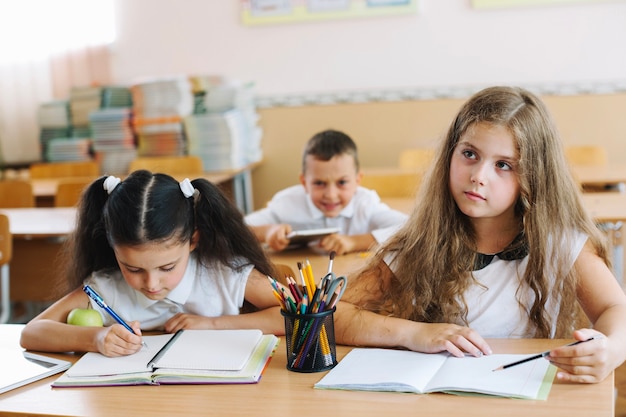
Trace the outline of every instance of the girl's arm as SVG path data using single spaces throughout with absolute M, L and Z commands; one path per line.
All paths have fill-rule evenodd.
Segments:
M 280 313 L 280 307 L 279 303 L 272 293 L 272 287 L 267 277 L 254 268 L 248 278 L 245 290 L 245 299 L 259 310 L 254 312 L 236 315 L 228 315 L 216 317 L 206 317 L 182 313 L 175 316 L 165 324 L 165 331 L 174 332 L 182 328 L 189 329 L 260 329 L 266 334 L 285 335 L 284 318 Z
M 377 243 L 374 237 L 371 233 L 364 233 L 366 234 L 354 235 L 331 234 L 325 237 L 319 242 L 319 247 L 329 253 L 333 251 L 340 255 L 353 252 L 370 250 L 373 245 Z
M 622 289 L 608 267 L 598 255 L 591 244 L 588 241 L 575 262 L 575 267 L 579 274 L 579 280 L 577 293 L 580 304 L 593 325 L 593 329 L 582 329 L 574 332 L 574 337 L 578 340 L 584 340 L 595 335 L 598 339 L 572 347 L 564 347 L 551 351 L 550 360 L 561 369 L 556 378 L 567 381 L 592 383 L 602 381 L 616 368 L 626 360 L 626 297 Z
M 56 302 L 29 322 L 22 331 L 20 343 L 23 348 L 30 350 L 53 352 L 86 352 L 90 351 L 99 352 L 107 356 L 119 356 L 131 354 L 141 349 L 141 337 L 130 332 L 125 328 L 118 324 L 108 327 L 87 327 L 66 324 L 68 314 L 75 308 L 88 308 L 90 302 L 88 297 L 80 287 Z M 129 323 L 137 334 L 141 334 L 138 322 Z
M 401 347 L 420 352 L 431 353 L 447 351 L 456 356 L 463 356 L 467 353 L 477 356 L 491 353 L 490 347 L 478 333 L 467 327 L 444 323 L 426 323 L 382 315 L 358 307 L 367 301 L 371 301 L 383 297 L 388 293 L 385 288 L 391 285 L 393 274 L 386 264 L 382 260 L 378 267 L 365 270 L 350 280 L 343 298 L 345 301 L 338 303 L 335 315 L 335 336 L 338 344 L 362 346 L 389 347 Z M 384 282 L 382 288 L 378 285 L 380 281 Z

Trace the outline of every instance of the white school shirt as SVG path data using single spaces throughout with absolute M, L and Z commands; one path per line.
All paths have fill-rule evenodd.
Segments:
M 236 271 L 218 262 L 212 262 L 206 267 L 200 265 L 193 251 L 182 279 L 164 300 L 151 300 L 129 286 L 119 270 L 100 271 L 92 273 L 83 283 L 91 286 L 122 319 L 128 322 L 138 320 L 142 330 L 162 330 L 167 320 L 181 312 L 210 317 L 239 314 L 239 309 L 243 304 L 247 280 L 254 266 L 247 265 Z M 100 311 L 106 327 L 117 322 L 91 299 L 92 307 Z
M 468 313 L 467 319 L 469 327 L 475 330 L 484 338 L 526 338 L 534 336 L 535 327 L 529 318 L 528 311 L 535 298 L 531 289 L 524 285 L 518 295 L 518 289 L 528 263 L 528 255 L 521 259 L 511 260 L 502 260 L 496 254 L 489 265 L 472 273 L 477 283 L 472 285 L 465 292 L 464 297 Z M 554 337 L 556 330 L 556 324 L 559 311 L 560 299 L 554 300 L 550 293 L 546 305 L 546 311 L 550 317 L 551 327 L 550 337 Z M 571 268 L 586 243 L 587 236 L 581 233 L 576 233 L 574 242 L 568 244 Z M 392 272 L 394 263 L 390 255 L 386 260 Z M 466 325 L 459 319 L 456 324 L 464 326 Z M 554 277 L 551 277 L 550 283 L 554 284 Z
M 290 224 L 294 230 L 305 230 L 334 227 L 338 228 L 341 234 L 352 235 L 371 233 L 379 244 L 383 242 L 395 232 L 406 220 L 408 216 L 402 212 L 392 209 L 386 204 L 381 201 L 376 191 L 359 186 L 351 201 L 337 216 L 332 218 L 326 217 L 313 203 L 310 196 L 302 185 L 294 185 L 276 193 L 266 207 L 245 216 L 245 220 L 248 225 L 257 226 L 272 224 Z

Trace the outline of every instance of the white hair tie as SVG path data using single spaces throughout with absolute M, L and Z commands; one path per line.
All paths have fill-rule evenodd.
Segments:
M 183 194 L 186 198 L 189 198 L 199 193 L 197 189 L 195 189 L 188 178 L 185 178 L 184 180 L 179 183 L 180 188 Z
M 106 178 L 103 184 L 103 188 L 108 192 L 109 196 L 111 193 L 121 181 L 121 179 L 112 175 Z

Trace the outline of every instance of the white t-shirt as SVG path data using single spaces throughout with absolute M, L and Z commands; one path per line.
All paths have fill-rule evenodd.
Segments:
M 129 286 L 119 270 L 103 271 L 95 272 L 83 282 L 90 285 L 121 318 L 128 322 L 136 320 L 140 322 L 142 330 L 161 330 L 168 319 L 180 312 L 210 317 L 239 314 L 239 309 L 243 304 L 247 280 L 254 266 L 248 264 L 240 270 L 234 270 L 218 262 L 213 262 L 206 268 L 199 264 L 194 253 L 192 253 L 183 277 L 179 284 L 171 291 L 165 300 L 151 300 Z M 107 327 L 116 321 L 91 299 L 92 307 L 100 311 Z
M 534 333 L 534 326 L 529 319 L 528 310 L 534 301 L 534 293 L 526 286 L 519 287 L 528 263 L 528 254 L 521 259 L 509 260 L 503 260 L 496 255 L 487 266 L 472 273 L 477 283 L 469 287 L 464 294 L 464 298 L 468 311 L 467 319 L 469 327 L 475 330 L 484 338 L 521 338 L 532 337 Z M 556 300 L 549 296 L 546 305 L 546 311 L 552 319 L 551 337 L 555 336 L 557 319 L 559 311 L 560 299 Z M 577 233 L 574 242 L 569 242 L 571 267 L 580 253 L 586 242 L 587 236 L 581 233 Z M 390 256 L 385 259 L 393 272 L 393 262 L 388 261 L 394 258 Z M 465 325 L 460 319 L 456 324 Z M 554 283 L 554 276 L 550 281 Z
M 382 202 L 376 191 L 362 187 L 358 187 L 350 203 L 342 210 L 338 216 L 332 218 L 326 217 L 313 203 L 302 185 L 294 185 L 276 193 L 266 207 L 249 214 L 245 218 L 246 223 L 253 226 L 258 226 L 270 224 L 290 224 L 294 230 L 305 230 L 334 227 L 339 228 L 341 234 L 348 235 L 354 235 L 372 233 L 377 242 L 382 242 L 392 235 L 407 219 L 407 215 L 391 208 Z

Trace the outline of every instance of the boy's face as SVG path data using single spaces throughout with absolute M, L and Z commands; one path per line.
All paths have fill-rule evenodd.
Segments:
M 335 156 L 328 161 L 321 161 L 310 155 L 306 156 L 306 171 L 300 175 L 300 180 L 306 191 L 310 196 L 313 203 L 317 208 L 323 212 L 326 217 L 336 217 L 350 202 L 356 191 L 361 180 L 362 174 L 356 170 L 356 166 L 353 156 L 345 154 Z

